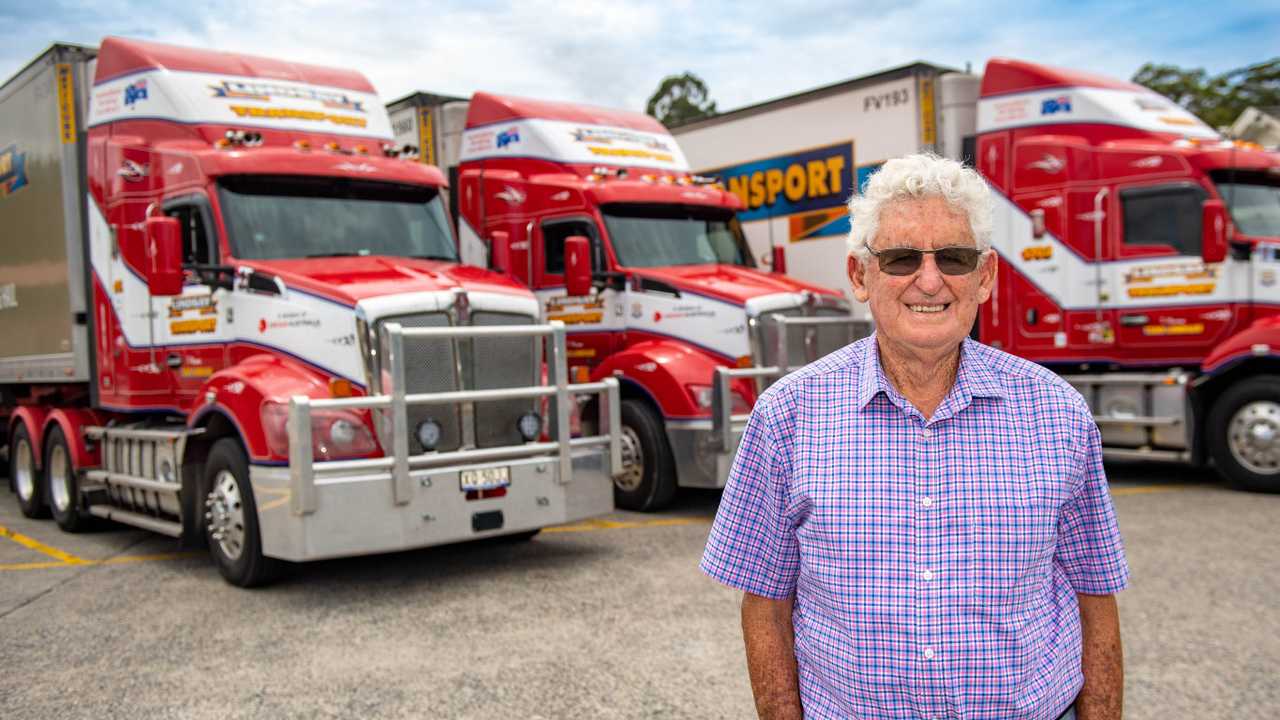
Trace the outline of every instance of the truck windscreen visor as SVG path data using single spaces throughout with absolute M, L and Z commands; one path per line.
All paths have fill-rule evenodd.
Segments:
M 629 267 L 652 267 L 703 264 L 730 264 L 750 267 L 754 265 L 739 223 L 732 212 L 723 209 L 665 205 L 609 204 L 602 207 L 602 213 L 614 250 L 621 265 Z
M 1232 220 L 1240 232 L 1246 235 L 1268 237 L 1280 237 L 1280 181 L 1273 175 L 1251 172 L 1216 171 L 1212 174 L 1219 193 L 1228 207 Z
M 318 177 L 280 176 L 233 176 L 220 180 L 220 197 L 223 215 L 235 256 L 244 259 L 272 259 L 380 255 L 457 261 L 457 254 L 439 193 L 434 189 L 399 184 Z

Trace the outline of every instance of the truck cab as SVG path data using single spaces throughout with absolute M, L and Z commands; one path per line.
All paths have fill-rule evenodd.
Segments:
M 1270 440 L 1280 429 L 1275 381 L 1272 318 L 1280 307 L 1275 250 L 1280 239 L 1280 155 L 1226 139 L 1174 103 L 1142 87 L 1104 77 L 1017 61 L 992 59 L 982 77 L 973 160 L 996 194 L 994 246 L 1002 260 L 994 299 L 982 308 L 978 333 L 985 342 L 1058 369 L 1091 401 L 1110 457 L 1213 461 L 1229 478 L 1252 487 L 1280 490 L 1280 443 Z
M 676 486 L 723 487 L 738 436 L 715 431 L 715 419 L 729 414 L 741 424 L 768 379 L 839 348 L 867 330 L 865 324 L 854 323 L 841 293 L 785 276 L 780 253 L 774 268 L 757 267 L 735 215 L 741 201 L 713 180 L 690 174 L 678 144 L 658 122 L 639 113 L 478 93 L 470 101 L 459 143 L 456 191 L 462 259 L 474 265 L 496 268 L 535 291 L 545 320 L 567 325 L 570 370 L 583 379 L 617 378 L 622 386 L 623 475 L 614 479 L 617 505 L 647 511 L 667 503 Z M 717 391 L 716 369 L 748 370 Z

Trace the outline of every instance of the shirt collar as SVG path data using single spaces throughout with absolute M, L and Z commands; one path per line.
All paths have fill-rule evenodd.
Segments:
M 1007 393 L 993 372 L 981 345 L 966 337 L 961 344 L 961 355 L 955 383 L 947 398 L 954 396 L 966 406 L 973 397 L 1007 398 Z M 863 410 L 878 393 L 883 392 L 896 404 L 901 396 L 888 380 L 880 362 L 875 332 L 866 341 L 858 372 L 856 401 L 858 410 Z

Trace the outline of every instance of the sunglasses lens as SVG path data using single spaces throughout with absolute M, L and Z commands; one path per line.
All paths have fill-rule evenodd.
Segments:
M 974 271 L 982 254 L 977 250 L 972 248 L 945 248 L 940 250 L 934 255 L 939 271 L 947 275 L 963 275 Z
M 887 274 L 900 276 L 912 274 L 918 270 L 922 261 L 922 253 L 918 250 L 907 248 L 895 248 L 882 251 L 879 255 L 879 268 Z

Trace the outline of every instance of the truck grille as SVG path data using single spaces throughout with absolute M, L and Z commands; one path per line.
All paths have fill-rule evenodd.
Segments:
M 787 367 L 794 369 L 814 361 L 868 334 L 863 322 L 837 325 L 825 325 L 807 328 L 788 327 L 787 338 Z M 808 315 L 800 306 L 771 312 L 760 316 L 753 350 L 759 366 L 772 366 L 780 364 L 781 359 L 777 348 L 779 325 L 775 318 L 779 316 L 800 317 Z M 814 308 L 810 315 L 820 317 L 845 317 L 848 313 L 837 308 Z
M 410 394 L 462 390 L 529 386 L 538 382 L 540 367 L 537 340 L 532 338 L 481 338 L 454 341 L 405 337 L 404 342 L 406 377 L 405 392 Z M 520 416 L 535 409 L 534 400 L 479 402 L 473 405 L 409 405 L 408 410 L 408 430 L 410 453 L 419 454 L 427 450 L 418 442 L 416 427 L 430 417 L 441 426 L 441 438 L 435 450 L 448 451 L 461 449 L 470 434 L 476 447 L 492 447 L 522 443 L 516 424 Z M 405 328 L 446 327 L 453 323 L 447 313 L 420 313 L 383 318 L 377 324 L 379 353 L 376 363 L 379 393 L 389 392 L 390 375 L 386 360 L 390 354 L 388 336 L 384 330 L 386 323 L 395 322 Z M 536 322 L 532 317 L 515 314 L 478 311 L 471 314 L 471 324 L 477 326 L 526 324 Z M 386 417 L 378 424 L 383 445 L 389 448 L 390 435 Z

